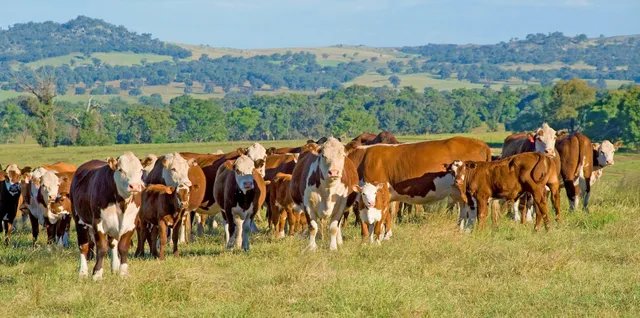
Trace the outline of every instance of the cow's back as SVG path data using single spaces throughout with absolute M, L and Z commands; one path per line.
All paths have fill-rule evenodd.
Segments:
M 586 136 L 578 132 L 558 139 L 556 143 L 556 150 L 561 160 L 560 169 L 563 180 L 574 180 L 582 175 L 582 177 L 590 178 L 593 170 L 593 149 L 591 140 Z
M 95 216 L 99 216 L 99 209 L 105 209 L 110 201 L 114 201 L 117 194 L 115 183 L 113 179 L 113 172 L 109 167 L 105 161 L 97 160 L 93 160 L 80 165 L 74 174 L 70 189 L 72 204 L 74 208 L 74 216 L 81 217 L 85 222 L 93 222 Z
M 291 174 L 296 164 L 297 159 L 297 155 L 291 154 L 273 154 L 268 156 L 267 155 L 265 166 L 265 175 L 264 180 L 273 180 L 278 173 L 282 173 Z
M 529 139 L 529 134 L 525 133 L 517 133 L 509 136 L 504 139 L 502 150 L 501 157 L 504 158 L 517 154 L 527 152 L 535 152 L 535 146 L 534 142 Z
M 70 163 L 62 162 L 58 162 L 48 165 L 43 165 L 43 168 L 53 171 L 57 173 L 69 173 L 73 174 L 76 170 L 78 168 L 74 165 Z

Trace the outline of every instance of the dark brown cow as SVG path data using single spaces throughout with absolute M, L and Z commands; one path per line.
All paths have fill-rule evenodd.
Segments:
M 392 225 L 392 220 L 390 208 L 390 195 L 387 183 L 364 183 L 363 186 L 358 186 L 357 189 L 360 194 L 358 201 L 358 207 L 361 223 L 361 233 L 363 240 L 369 237 L 371 243 L 375 242 L 379 243 L 385 237 L 382 228 L 383 224 L 386 232 L 390 233 Z
M 554 209 L 559 210 L 559 180 L 554 161 L 548 156 L 537 153 L 529 152 L 508 157 L 501 160 L 489 162 L 462 161 L 456 160 L 450 166 L 449 170 L 455 178 L 455 185 L 463 195 L 463 200 L 471 206 L 472 211 L 477 210 L 480 229 L 484 228 L 486 222 L 488 207 L 488 201 L 492 198 L 497 199 L 514 200 L 526 193 L 532 194 L 535 201 L 537 218 L 534 228 L 538 230 L 542 220 L 544 220 L 545 228 L 549 228 L 549 221 L 546 194 L 546 187 L 549 186 L 552 194 Z M 494 226 L 497 221 L 496 213 L 494 213 Z
M 293 172 L 290 187 L 291 196 L 298 212 L 304 209 L 309 220 L 310 236 L 309 250 L 317 250 L 315 239 L 319 228 L 318 222 L 329 218 L 330 224 L 329 228 L 330 234 L 330 249 L 335 251 L 342 242 L 342 236 L 339 224 L 346 205 L 348 196 L 353 192 L 358 181 L 357 172 L 351 160 L 347 158 L 344 146 L 338 139 L 331 137 L 323 144 L 318 152 L 310 152 L 301 156 Z
M 450 196 L 459 200 L 459 193 L 453 187 L 453 177 L 446 170 L 445 165 L 457 160 L 491 161 L 491 150 L 487 144 L 479 140 L 462 137 L 454 137 L 449 139 L 392 145 L 383 144 L 358 147 L 348 154 L 350 159 L 357 163 L 360 180 L 372 183 L 388 183 L 392 201 L 399 201 L 412 204 L 423 204 L 443 199 Z M 462 226 L 469 223 L 468 209 L 462 207 L 459 221 Z
M 21 195 L 21 171 L 16 164 L 9 164 L 0 176 L 0 180 L 1 184 L 0 189 L 0 221 L 2 224 L 1 230 L 5 232 L 5 244 L 9 243 L 11 235 L 13 231 L 13 225 L 19 206 Z
M 258 169 L 264 166 L 264 161 L 260 159 L 254 162 L 251 158 L 245 155 L 242 155 L 233 161 L 228 161 L 219 168 L 214 186 L 214 194 L 216 203 L 220 208 L 226 221 L 225 228 L 225 239 L 227 248 L 238 248 L 242 247 L 245 251 L 249 250 L 250 245 L 249 240 L 249 235 L 251 231 L 251 223 L 255 215 L 265 202 L 266 194 L 266 184 Z
M 80 277 L 88 277 L 88 268 L 87 259 L 90 248 L 90 233 L 94 235 L 94 241 L 96 245 L 96 262 L 93 272 L 93 279 L 98 280 L 102 278 L 103 272 L 103 261 L 109 247 L 112 247 L 112 272 L 118 272 L 122 276 L 128 275 L 128 252 L 141 202 L 141 192 L 145 186 L 142 177 L 142 166 L 138 158 L 132 152 L 127 152 L 116 159 L 110 157 L 107 161 L 93 160 L 85 163 L 80 166 L 74 175 L 71 186 L 71 200 L 73 204 L 73 215 L 76 226 L 80 251 Z
M 164 258 L 164 252 L 167 240 L 167 230 L 172 228 L 173 250 L 174 257 L 179 255 L 178 249 L 179 229 L 182 222 L 184 213 L 189 203 L 190 192 L 185 189 L 178 189 L 160 184 L 151 184 L 146 187 L 142 194 L 142 203 L 139 215 L 140 222 L 137 229 L 138 233 L 138 246 L 135 255 L 141 257 L 144 253 L 144 244 L 146 240 L 149 243 L 151 252 L 154 257 L 159 257 L 162 261 Z M 159 236 L 160 240 L 160 247 L 159 252 L 156 246 L 156 242 Z

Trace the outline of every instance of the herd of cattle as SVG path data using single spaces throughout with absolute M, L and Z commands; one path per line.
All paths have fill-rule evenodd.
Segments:
M 145 243 L 149 244 L 152 254 L 163 259 L 168 235 L 172 235 L 174 256 L 178 254 L 178 242 L 187 240 L 191 232 L 192 218 L 199 219 L 198 226 L 203 227 L 203 215 L 221 214 L 224 221 L 226 247 L 249 249 L 249 237 L 254 228 L 253 219 L 265 203 L 269 225 L 277 237 L 308 231 L 309 251 L 317 248 L 316 237 L 321 225 L 327 224 L 331 251 L 342 244 L 341 228 L 351 209 L 361 227 L 362 239 L 377 242 L 391 237 L 393 220 L 399 204 L 424 204 L 447 198 L 460 206 L 460 229 L 470 228 L 478 218 L 480 228 L 485 226 L 490 199 L 500 199 L 513 204 L 515 220 L 533 221 L 532 212 L 536 211 L 535 230 L 544 220 L 545 228 L 549 224 L 547 196 L 550 192 L 556 219 L 560 220 L 559 189 L 564 186 L 572 209 L 578 207 L 579 196 L 583 198 L 583 208 L 587 208 L 591 186 L 602 174 L 602 168 L 614 164 L 613 155 L 619 145 L 607 141 L 597 144 L 581 133 L 556 132 L 545 123 L 536 132 L 515 134 L 505 138 L 501 157 L 493 157 L 488 144 L 472 138 L 456 137 L 443 140 L 401 143 L 389 132 L 374 134 L 364 133 L 346 144 L 333 137 L 308 142 L 300 147 L 266 149 L 258 143 L 225 154 L 171 153 L 159 157 L 151 155 L 141 159 L 128 151 L 117 158 L 89 161 L 77 167 L 68 163 L 56 163 L 31 169 L 9 164 L 0 178 L 4 183 L 0 190 L 0 216 L 6 242 L 10 239 L 16 214 L 20 211 L 30 218 L 34 245 L 41 225 L 46 229 L 48 242 L 68 245 L 70 221 L 74 219 L 80 252 L 80 277 L 88 277 L 88 258 L 95 254 L 97 260 L 92 272 L 94 280 L 103 276 L 103 262 L 108 250 L 112 251 L 112 272 L 128 275 L 127 258 L 133 235 L 137 233 L 136 255 L 144 254 Z

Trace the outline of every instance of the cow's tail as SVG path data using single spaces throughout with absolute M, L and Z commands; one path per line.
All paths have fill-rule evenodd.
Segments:
M 538 159 L 537 163 L 534 166 L 532 170 L 531 175 L 532 179 L 537 183 L 542 181 L 545 177 L 547 174 L 549 170 L 548 158 L 543 155 L 537 155 Z

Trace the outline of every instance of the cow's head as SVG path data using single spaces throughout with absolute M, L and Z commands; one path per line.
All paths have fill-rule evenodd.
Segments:
M 30 181 L 31 184 L 33 189 L 39 189 L 41 185 L 41 179 L 42 177 L 48 170 L 42 167 L 39 167 L 32 171 Z
M 346 154 L 344 145 L 336 138 L 330 137 L 320 148 L 319 152 L 320 158 L 319 166 L 324 177 L 329 179 L 331 181 L 339 180 L 342 176 Z
M 118 194 L 124 198 L 129 198 L 132 194 L 139 193 L 144 189 L 144 183 L 142 179 L 143 170 L 139 159 L 131 152 L 126 152 L 116 159 L 108 157 L 107 162 L 109 166 L 114 172 L 113 176 L 116 186 Z
M 265 148 L 259 143 L 255 143 L 246 149 L 246 155 L 257 164 L 261 160 L 262 165 L 256 165 L 256 168 L 264 178 L 265 174 L 265 167 L 264 163 L 266 162 L 267 152 Z
M 39 190 L 45 203 L 49 204 L 55 201 L 58 196 L 59 187 L 62 181 L 53 171 L 46 171 L 40 178 L 40 186 Z
M 551 156 L 555 156 L 555 145 L 557 137 L 557 132 L 546 123 L 542 123 L 544 124 L 539 128 L 538 128 L 534 134 L 529 134 L 528 136 L 530 141 L 533 141 L 535 144 L 535 152 L 542 153 Z
M 154 167 L 156 162 L 158 158 L 155 154 L 148 154 L 146 157 L 140 160 L 141 164 L 143 168 L 143 180 L 146 180 L 148 175 Z
M 254 162 L 251 158 L 246 155 L 242 155 L 237 158 L 233 164 L 234 175 L 237 186 L 243 193 L 253 189 L 255 185 L 254 182 L 253 170 L 260 166 L 264 166 L 264 161 L 261 159 L 257 160 L 260 162 Z
M 163 168 L 162 172 L 162 176 L 165 184 L 179 190 L 184 189 L 188 192 L 192 184 L 188 176 L 189 168 L 196 164 L 193 158 L 188 160 L 184 159 L 178 152 L 165 155 L 162 161 Z
M 21 171 L 16 164 L 11 164 L 6 167 L 5 171 L 6 177 L 6 181 L 7 181 L 11 184 L 16 184 L 20 182 L 21 180 Z
M 461 195 L 462 200 L 467 204 L 467 195 L 466 197 L 467 187 L 468 175 L 470 171 L 476 168 L 476 163 L 472 162 L 464 162 L 459 160 L 455 160 L 449 165 L 447 171 L 454 176 L 454 181 L 453 186 L 458 189 Z
M 615 151 L 621 147 L 622 143 L 623 142 L 619 141 L 614 144 L 608 140 L 604 140 L 601 144 L 599 143 L 593 143 L 593 148 L 597 155 L 597 160 L 596 164 L 599 166 L 604 167 L 614 164 L 614 155 Z
M 359 199 L 360 203 L 360 207 L 365 209 L 374 208 L 381 209 L 389 203 L 389 189 L 387 183 L 366 182 L 362 185 L 356 185 L 353 190 L 360 193 Z

